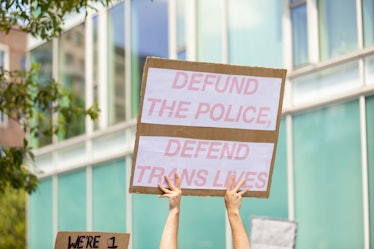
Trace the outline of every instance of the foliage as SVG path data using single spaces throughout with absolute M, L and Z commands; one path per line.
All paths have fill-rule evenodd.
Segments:
M 98 117 L 99 110 L 97 104 L 87 109 L 74 103 L 72 95 L 66 91 L 55 81 L 43 85 L 38 83 L 37 75 L 39 70 L 38 66 L 33 65 L 29 71 L 6 71 L 0 72 L 0 111 L 6 114 L 10 118 L 17 121 L 23 128 L 25 132 L 29 137 L 25 137 L 22 147 L 10 147 L 0 146 L 0 196 L 8 189 L 24 190 L 28 193 L 35 191 L 39 182 L 35 173 L 29 165 L 35 161 L 29 141 L 31 137 L 50 137 L 64 132 L 64 125 L 77 116 L 88 115 L 93 120 Z M 109 5 L 113 0 L 66 0 L 62 1 L 48 0 L 0 0 L 0 32 L 8 33 L 12 28 L 17 27 L 33 36 L 48 40 L 58 36 L 62 31 L 65 17 L 72 12 L 84 12 L 98 4 Z M 48 117 L 58 117 L 53 124 Z
M 26 248 L 25 208 L 25 201 L 26 195 L 24 191 L 20 191 L 11 189 L 7 189 L 4 194 L 0 194 L 0 248 L 5 249 L 22 248 Z
M 4 71 L 0 76 L 0 111 L 4 113 L 10 118 L 14 119 L 21 124 L 25 133 L 28 133 L 30 137 L 49 136 L 63 132 L 66 124 L 66 120 L 70 120 L 77 115 L 87 115 L 92 119 L 98 118 L 98 106 L 96 104 L 86 110 L 82 106 L 76 105 L 72 105 L 72 95 L 66 91 L 56 82 L 50 82 L 52 84 L 42 85 L 35 81 L 38 70 L 38 66 L 33 66 L 29 72 L 21 71 Z M 25 189 L 29 194 L 36 189 L 38 182 L 36 177 L 29 167 L 25 167 L 25 162 L 34 162 L 34 156 L 27 138 L 24 139 L 23 147 L 3 147 L 0 151 L 0 194 L 9 187 L 16 189 Z M 55 124 L 45 125 L 45 115 L 41 114 L 46 111 L 59 116 Z
M 74 12 L 78 13 L 83 11 L 87 11 L 88 8 L 94 8 L 94 4 L 100 3 L 106 6 L 113 0 L 66 0 L 62 1 L 48 0 L 0 0 L 0 31 L 9 32 L 12 27 L 18 26 L 22 30 L 36 37 L 39 37 L 43 39 L 49 39 L 57 36 L 61 33 L 65 18 L 67 14 Z

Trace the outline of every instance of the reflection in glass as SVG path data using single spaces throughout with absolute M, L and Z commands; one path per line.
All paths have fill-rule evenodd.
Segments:
M 295 219 L 299 224 L 296 245 L 302 245 L 302 248 L 364 248 L 363 202 L 361 160 L 360 127 L 359 105 L 358 100 L 325 108 L 319 110 L 294 116 L 292 125 L 293 129 L 294 190 L 295 196 Z
M 168 58 L 168 6 L 167 1 L 161 0 L 155 0 L 151 1 L 147 0 L 132 0 L 131 3 L 131 57 L 131 68 L 132 72 L 131 77 L 131 93 L 132 99 L 131 104 L 132 108 L 131 113 L 131 117 L 136 117 L 139 109 L 139 102 L 140 88 L 144 64 L 147 56 L 152 56 L 164 58 Z
M 52 64 L 53 66 L 52 57 L 52 41 L 50 41 L 34 49 L 30 53 L 31 63 L 40 65 L 40 70 L 39 70 L 35 80 L 41 85 L 47 85 L 53 83 L 52 70 Z M 31 143 L 34 148 L 41 147 L 52 143 L 52 136 L 45 136 L 42 132 L 37 139 L 31 138 Z M 52 109 L 43 111 L 38 109 L 37 111 L 44 115 L 44 120 L 39 121 L 41 126 L 40 130 L 46 129 L 52 126 Z
M 108 120 L 109 126 L 125 120 L 125 61 L 125 29 L 124 2 L 123 2 L 111 8 L 108 13 Z
M 62 34 L 59 39 L 59 81 L 66 90 L 72 94 L 72 104 L 85 109 L 85 28 L 84 24 L 82 24 Z M 83 114 L 79 116 L 74 116 L 68 120 L 65 126 L 65 133 L 59 133 L 59 139 L 62 140 L 85 133 L 85 115 Z
M 357 25 L 356 5 L 356 1 L 348 0 L 318 0 L 319 26 L 320 48 L 320 56 L 321 60 L 325 60 L 331 58 L 351 52 L 358 48 Z
M 177 5 L 177 54 L 178 59 L 182 60 L 186 59 L 186 12 L 185 14 L 186 6 L 186 1 L 188 0 L 178 0 L 176 1 Z
M 364 40 L 364 46 L 367 47 L 373 45 L 374 45 L 374 1 L 372 0 L 362 0 L 362 6 L 363 14 L 362 12 L 363 18 L 363 24 L 364 32 L 363 30 Z
M 292 92 L 293 104 L 298 105 L 306 104 L 330 97 L 340 93 L 346 93 L 354 89 L 358 89 L 360 86 L 360 81 L 358 65 L 358 61 L 354 61 L 348 63 L 316 72 L 308 75 L 293 79 L 292 84 Z
M 374 202 L 371 200 L 374 200 L 374 96 L 373 96 L 366 98 L 366 115 L 367 125 L 366 123 L 367 131 L 367 140 L 368 162 L 368 166 L 369 180 L 368 178 L 369 186 L 369 195 L 370 205 L 369 210 L 374 210 Z M 369 212 L 370 218 L 370 240 L 374 242 L 374 212 Z
M 98 25 L 99 17 L 98 15 L 93 17 L 93 52 L 92 50 L 93 58 L 93 71 L 92 69 L 93 77 L 93 101 L 94 103 L 98 103 L 98 90 L 99 84 L 98 73 L 99 69 L 98 64 L 98 56 L 99 52 L 98 45 Z M 98 129 L 98 120 L 94 120 L 94 130 Z
M 222 62 L 223 56 L 223 43 L 222 22 L 217 20 L 222 20 L 223 16 L 222 4 L 217 4 L 217 0 L 205 0 L 203 1 L 198 1 L 197 4 L 197 57 L 199 61 Z
M 293 67 L 299 67 L 308 64 L 308 36 L 306 7 L 306 3 L 305 3 L 291 9 L 292 27 L 292 35 L 293 57 Z
M 228 9 L 228 45 L 229 63 L 234 64 L 271 67 L 280 67 L 283 65 L 282 42 L 282 1 L 276 0 L 258 1 L 236 0 L 227 1 Z
M 370 84 L 373 85 L 374 83 L 374 56 L 370 56 L 365 58 L 365 84 L 370 85 Z

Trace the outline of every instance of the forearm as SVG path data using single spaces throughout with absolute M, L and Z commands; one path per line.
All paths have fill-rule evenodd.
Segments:
M 178 244 L 177 238 L 179 223 L 179 209 L 175 208 L 175 209 L 170 210 L 165 225 L 162 235 L 160 245 L 160 249 L 176 249 L 178 248 L 177 244 Z
M 245 229 L 239 212 L 228 212 L 228 217 L 232 233 L 232 237 L 234 246 L 234 249 L 250 249 L 250 246 L 247 234 Z

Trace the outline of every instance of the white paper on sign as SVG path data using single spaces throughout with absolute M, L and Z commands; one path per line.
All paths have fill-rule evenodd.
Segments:
M 173 125 L 208 127 L 248 129 L 257 130 L 275 130 L 279 104 L 282 78 L 261 77 L 257 77 L 245 75 L 233 75 L 155 68 L 148 68 L 148 72 L 141 119 L 142 123 Z
M 177 171 L 181 177 L 181 182 L 182 188 L 197 189 L 226 189 L 228 180 L 231 172 L 235 171 L 238 180 L 244 178 L 248 179 L 241 188 L 249 188 L 254 191 L 266 191 L 268 184 L 269 173 L 275 144 L 269 143 L 239 142 L 231 141 L 209 140 L 173 137 L 145 136 L 140 136 L 134 174 L 133 186 L 138 186 L 157 187 L 158 182 L 164 182 L 164 175 L 173 175 L 173 172 Z
M 297 230 L 297 224 L 296 222 L 284 219 L 277 219 L 266 217 L 258 217 L 256 216 L 251 218 L 251 228 L 250 241 L 252 249 L 293 249 L 295 245 L 296 236 Z

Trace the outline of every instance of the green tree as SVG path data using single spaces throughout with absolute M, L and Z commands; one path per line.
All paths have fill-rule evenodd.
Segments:
M 63 133 L 65 124 L 78 115 L 88 115 L 92 119 L 97 119 L 99 111 L 97 104 L 87 109 L 83 106 L 76 105 L 70 93 L 64 90 L 60 84 L 53 80 L 47 85 L 38 84 L 38 65 L 32 65 L 29 71 L 0 71 L 0 111 L 19 123 L 27 134 L 22 147 L 12 147 L 0 146 L 0 197 L 7 189 L 24 190 L 28 193 L 35 191 L 38 185 L 38 180 L 35 174 L 28 165 L 34 163 L 34 157 L 29 141 L 31 137 L 50 136 Z M 106 6 L 112 2 L 111 0 L 66 0 L 62 1 L 48 0 L 0 0 L 0 32 L 8 33 L 14 26 L 35 37 L 48 40 L 58 36 L 62 31 L 65 15 L 75 12 L 83 12 L 87 14 L 88 9 L 94 9 L 93 5 L 100 4 Z M 59 115 L 55 123 L 46 122 L 45 112 Z
M 0 249 L 26 248 L 26 237 L 25 214 L 25 202 L 26 196 L 25 191 L 21 190 L 7 189 L 4 194 L 0 194 Z

